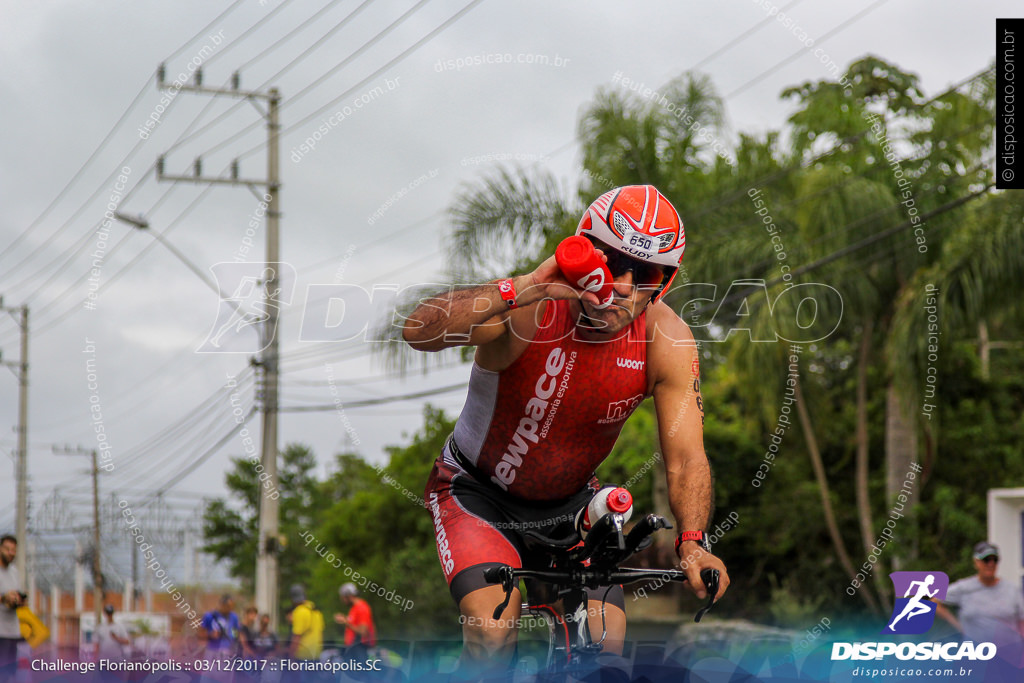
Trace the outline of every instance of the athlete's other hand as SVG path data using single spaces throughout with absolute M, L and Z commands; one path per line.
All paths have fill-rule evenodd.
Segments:
M 719 588 L 716 598 L 716 602 L 725 594 L 730 582 L 729 577 L 725 566 L 721 559 L 706 550 L 696 541 L 686 541 L 680 545 L 678 553 L 680 558 L 680 567 L 687 575 L 689 588 L 695 593 L 698 598 L 703 599 L 707 597 L 707 591 L 700 576 L 701 570 L 706 568 L 717 569 L 719 573 Z

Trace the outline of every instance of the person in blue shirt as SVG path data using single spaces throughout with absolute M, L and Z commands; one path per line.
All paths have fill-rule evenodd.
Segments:
M 226 594 L 221 597 L 218 609 L 206 613 L 202 619 L 199 637 L 206 642 L 205 655 L 208 660 L 232 659 L 236 654 L 240 624 L 237 615 L 233 610 L 234 603 L 231 595 Z

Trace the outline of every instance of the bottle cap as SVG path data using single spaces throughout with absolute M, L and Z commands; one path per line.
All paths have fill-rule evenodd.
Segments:
M 582 236 L 571 236 L 562 241 L 556 250 L 556 259 L 562 271 L 570 269 L 574 272 L 588 265 L 595 250 L 591 242 Z
M 598 308 L 608 307 L 613 299 L 613 277 L 598 252 L 587 238 L 578 235 L 569 237 L 562 241 L 556 249 L 555 254 L 556 261 L 565 278 L 573 285 L 583 290 L 595 293 L 599 300 Z
M 617 513 L 625 513 L 632 505 L 632 497 L 628 490 L 621 488 L 615 488 L 609 494 L 607 500 L 607 505 L 610 511 Z

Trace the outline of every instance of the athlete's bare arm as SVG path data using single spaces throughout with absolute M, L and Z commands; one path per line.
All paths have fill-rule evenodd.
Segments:
M 406 320 L 402 337 L 414 348 L 421 351 L 437 351 L 457 346 L 474 346 L 483 347 L 496 343 L 506 345 L 508 336 L 516 336 L 528 343 L 537 327 L 536 304 L 546 298 L 576 298 L 581 295 L 564 279 L 553 256 L 543 262 L 531 273 L 512 278 L 517 294 L 517 308 L 510 310 L 508 305 L 500 296 L 496 282 L 461 290 L 445 292 L 422 302 Z M 597 297 L 589 292 L 584 295 L 597 303 Z
M 688 326 L 663 302 L 649 306 L 647 324 L 650 342 L 647 355 L 659 428 L 659 433 L 666 470 L 670 505 L 677 524 L 676 531 L 707 531 L 712 510 L 712 485 L 710 467 L 703 447 L 703 403 L 700 395 L 697 348 Z M 717 568 L 720 573 L 719 599 L 729 586 L 729 579 L 725 566 L 719 558 L 707 552 L 694 540 L 682 543 L 679 553 L 690 585 L 699 598 L 707 595 L 699 575 L 702 568 Z

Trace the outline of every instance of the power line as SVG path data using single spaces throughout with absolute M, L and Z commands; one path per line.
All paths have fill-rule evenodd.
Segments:
M 155 493 L 159 495 L 169 490 L 179 483 L 213 455 L 230 439 L 243 429 L 246 425 L 258 411 L 257 407 L 252 407 L 249 412 L 242 421 L 237 423 L 233 428 L 205 452 L 158 488 Z
M 729 50 L 763 27 L 776 21 L 775 15 L 769 13 L 764 19 L 726 43 L 726 44 L 705 57 L 688 68 L 692 71 L 695 70 Z M 804 0 L 795 0 L 782 7 L 779 12 L 785 12 Z
M 117 464 L 121 467 L 122 472 L 148 454 L 167 445 L 176 444 L 180 447 L 182 439 L 189 433 L 200 429 L 202 422 L 210 417 L 217 406 L 221 405 L 221 412 L 233 413 L 234 405 L 223 405 L 225 395 L 229 396 L 246 391 L 252 386 L 254 377 L 250 366 L 240 379 L 236 378 L 237 386 L 233 387 L 220 386 L 209 398 L 160 432 L 122 453 Z M 149 469 L 154 469 L 152 463 Z
M 109 183 L 110 181 L 120 171 L 113 171 L 86 202 L 82 204 L 62 226 L 52 235 L 38 246 L 29 256 L 22 260 L 13 268 L 8 270 L 6 274 L 10 275 L 19 268 L 27 263 L 44 248 L 55 238 L 72 224 L 72 223 L 95 198 Z M 99 145 L 90 158 L 83 166 L 80 170 L 81 172 L 99 152 L 105 144 L 109 140 L 137 103 L 148 86 L 148 79 L 146 85 L 145 83 L 130 107 L 122 116 L 118 122 L 111 130 L 103 142 Z M 222 52 L 238 44 L 242 39 L 246 35 L 253 30 L 262 25 L 274 16 L 284 5 L 292 0 L 286 0 L 286 2 L 259 20 L 240 38 L 238 38 L 228 44 Z M 224 17 L 239 4 L 240 0 L 222 13 L 201 31 L 196 34 L 186 42 L 186 46 L 208 30 L 208 28 Z M 141 139 L 120 163 L 121 167 L 125 166 L 134 156 L 142 145 L 147 140 Z M 41 269 L 18 284 L 18 287 L 25 282 L 39 276 L 69 251 L 65 251 L 63 254 L 46 266 Z M 82 249 L 90 240 L 86 237 L 79 243 L 75 243 L 80 245 L 75 250 L 75 254 L 66 260 L 64 266 L 68 265 L 72 261 L 80 255 Z M 125 203 L 138 187 L 141 182 L 148 178 L 148 169 L 146 174 L 143 174 L 143 178 L 130 189 L 119 202 L 121 204 Z M 205 108 L 190 125 L 194 125 L 205 113 Z M 64 267 L 56 269 L 54 276 L 61 275 Z M 176 97 L 167 107 L 168 112 L 177 100 Z M 50 208 L 58 201 L 61 195 L 54 201 Z M 70 187 L 71 183 L 63 189 L 66 191 Z M 53 277 L 46 283 L 49 284 L 53 279 Z M 41 220 L 43 215 L 37 221 Z M 211 61 L 208 58 L 207 62 Z M 182 138 L 179 135 L 179 140 Z M 166 198 L 166 193 L 163 198 Z M 1 259 L 3 254 L 0 254 Z
M 429 215 L 401 228 L 395 230 L 391 232 L 380 235 L 359 245 L 355 245 L 355 250 L 369 250 L 377 247 L 390 245 L 391 238 L 419 227 L 428 222 L 444 216 L 445 210 L 441 209 Z M 321 268 L 334 263 L 343 258 L 348 254 L 339 254 L 303 267 L 297 269 L 302 272 L 314 272 Z
M 240 72 L 263 58 L 306 27 L 312 24 L 330 9 L 337 5 L 342 0 L 331 0 L 326 5 L 296 27 L 273 43 L 239 66 L 236 70 Z M 275 77 L 281 73 L 279 72 Z
M 808 52 L 813 46 L 801 48 L 801 49 L 787 57 L 732 91 L 723 98 L 728 99 L 742 92 L 790 62 Z M 876 0 L 875 2 L 836 26 L 817 39 L 817 43 L 822 43 L 835 35 L 887 2 L 889 0 Z
M 116 177 L 147 141 L 141 138 L 120 162 L 120 166 L 109 174 L 96 189 L 79 207 L 53 234 L 41 241 L 31 253 L 5 272 L 9 277 L 26 265 L 42 251 L 51 245 L 53 241 L 69 227 L 100 194 L 109 191 L 110 181 Z M 121 201 L 125 201 L 142 181 L 139 182 L 125 194 Z M 168 111 L 174 104 L 175 100 L 168 105 Z M 95 225 L 103 224 L 101 221 Z
M 989 183 L 979 190 L 949 202 L 929 212 L 922 214 L 919 223 L 915 223 L 909 219 L 890 228 L 865 238 L 853 244 L 838 250 L 811 263 L 792 270 L 793 278 L 832 262 L 850 253 L 857 251 L 915 225 L 926 222 L 934 217 L 955 209 L 985 194 L 994 187 L 994 183 Z M 782 281 L 780 277 L 770 282 L 769 285 L 777 284 Z
M 148 78 L 127 108 L 85 161 L 39 216 L 10 244 L 0 254 L 0 261 L 38 226 L 66 195 L 70 189 L 82 176 L 86 168 L 96 159 L 142 98 L 149 86 Z M 191 37 L 177 50 L 164 61 L 170 61 L 212 26 L 242 4 L 243 0 L 237 0 L 210 23 Z M 118 171 L 114 171 L 73 215 L 72 220 L 102 191 Z M 145 140 L 141 140 L 121 162 L 122 166 L 130 159 Z M 43 244 L 52 241 L 69 223 L 65 223 L 58 231 L 45 240 Z M 29 260 L 36 252 L 21 260 L 15 269 Z M 13 269 L 8 271 L 7 275 L 11 274 Z
M 353 93 L 370 81 L 400 62 L 448 28 L 483 0 L 472 0 L 468 4 L 411 46 L 344 92 L 302 119 L 281 131 L 281 135 L 285 135 L 308 122 Z M 248 130 L 246 129 L 217 145 L 209 151 L 218 149 Z M 239 155 L 239 159 L 247 157 L 259 149 L 259 147 L 254 147 Z M 291 98 L 290 103 L 294 104 L 295 98 Z
M 195 366 L 186 374 L 178 373 L 167 375 L 162 383 L 156 386 L 151 386 L 150 382 L 172 365 L 180 364 L 183 356 L 194 356 L 194 349 L 207 337 L 205 332 L 200 336 L 196 337 L 192 342 L 173 355 L 144 377 L 134 380 L 131 387 L 123 391 L 118 391 L 114 399 L 103 406 L 109 410 L 109 406 L 116 406 L 132 397 L 133 406 L 124 411 L 109 415 L 112 420 L 137 410 L 137 406 L 149 403 L 149 397 L 160 392 L 168 382 L 181 382 L 185 377 L 189 377 L 203 366 Z M 69 417 L 64 417 L 55 421 L 38 425 L 36 429 L 44 431 L 60 425 L 65 425 Z M 134 398 L 135 392 L 149 387 L 152 391 L 143 398 Z
M 232 417 L 232 410 L 230 406 L 226 406 L 220 413 L 212 416 L 207 420 L 202 428 L 202 432 L 190 437 L 189 441 L 173 451 L 168 452 L 161 462 L 161 469 L 148 471 L 144 477 L 133 480 L 140 485 L 147 486 L 156 486 L 167 480 L 170 473 L 181 466 L 181 461 L 185 458 L 198 451 L 213 438 L 222 431 L 225 424 L 235 424 L 238 418 Z M 257 406 L 251 404 L 245 415 L 249 416 L 253 412 L 258 410 Z M 217 442 L 213 450 L 217 450 L 229 437 Z M 242 416 L 243 425 L 247 418 Z M 211 450 L 208 456 L 213 454 Z
M 352 378 L 347 377 L 343 380 L 345 385 L 354 385 L 374 383 L 382 381 L 399 380 L 406 380 L 406 376 L 393 373 L 384 373 L 379 375 L 370 375 Z M 328 386 L 332 383 L 327 380 L 314 380 L 292 379 L 289 383 L 293 385 L 315 387 Z M 459 360 L 431 368 L 433 370 L 447 370 L 467 365 L 471 361 Z
M 450 392 L 464 388 L 468 386 L 468 382 L 462 382 L 437 388 L 399 395 L 342 403 L 341 406 L 346 409 L 353 409 L 362 407 L 415 399 Z M 322 412 L 338 410 L 339 405 L 333 404 L 302 406 L 283 406 L 279 408 L 279 412 Z
M 119 279 L 127 270 L 136 263 L 158 243 L 154 241 L 145 247 L 130 261 L 97 289 L 97 295 Z M 204 199 L 213 187 L 213 185 L 209 185 L 177 216 L 165 230 L 163 234 L 166 235 Z M 88 298 L 76 301 L 76 305 L 40 327 L 36 333 L 41 334 L 51 329 L 79 309 L 79 304 L 84 303 Z M 89 273 L 87 272 L 56 299 L 52 301 L 44 307 L 43 312 L 50 309 L 69 294 L 77 286 L 88 278 Z M 127 234 L 126 239 L 135 233 L 134 231 Z M 178 185 L 176 184 L 170 187 L 168 192 Z M 115 247 L 120 246 L 120 242 Z
M 163 61 L 164 63 L 169 62 L 179 55 L 200 36 L 204 34 L 240 6 L 244 0 L 236 0 L 233 3 L 201 29 L 167 57 Z
M 268 13 L 258 20 L 230 43 L 205 60 L 203 64 L 207 66 L 215 60 L 222 57 L 240 44 L 247 37 L 260 28 L 263 24 L 271 19 L 277 14 L 287 7 L 294 0 L 283 0 Z
M 148 82 L 143 86 L 123 113 L 86 160 L 38 217 L 0 253 L 0 262 L 11 251 L 17 247 L 49 214 L 67 194 L 69 190 L 79 179 L 87 168 L 97 157 L 127 118 L 131 112 L 141 100 L 148 86 Z M 87 202 L 92 201 L 93 195 Z
M 688 69 L 692 71 L 707 63 L 732 48 L 769 23 L 773 20 L 773 16 L 769 16 L 730 40 L 722 47 L 703 58 Z M 575 145 L 577 140 L 573 139 L 568 141 L 546 155 L 550 158 Z M 851 17 L 847 22 L 835 28 L 827 34 L 818 39 L 818 42 L 822 42 L 847 26 L 858 17 Z M 778 63 L 770 70 L 763 73 L 755 79 L 741 87 L 745 89 L 773 71 L 775 67 L 779 67 L 784 63 Z M 795 0 L 782 8 L 782 12 L 796 5 L 803 0 Z M 725 100 L 738 93 L 738 89 L 721 98 Z M 803 54 L 805 49 L 786 59 L 787 61 L 798 55 Z M 883 3 L 888 0 L 878 0 Z
M 316 41 L 282 68 L 261 83 L 256 89 L 260 90 L 290 70 L 358 15 L 363 9 L 371 4 L 375 0 L 365 0 L 362 3 Z M 190 135 L 179 139 L 164 151 L 168 154 L 179 146 L 197 137 L 243 106 L 243 102 L 239 101 L 232 105 L 218 116 Z M 260 124 L 258 122 L 242 130 L 247 132 Z
M 200 428 L 202 422 L 210 416 L 212 408 L 222 401 L 225 395 L 233 389 L 240 392 L 248 387 L 249 382 L 253 379 L 251 367 L 247 367 L 241 374 L 238 387 L 221 386 L 211 395 L 194 408 L 156 434 L 133 446 L 126 449 L 116 457 L 114 473 L 129 472 L 134 464 L 149 453 L 167 443 L 178 443 L 179 448 L 182 447 L 181 439 L 189 432 Z M 77 477 L 56 485 L 59 490 L 75 490 L 72 484 L 79 481 Z M 163 461 L 156 463 L 148 463 L 149 472 L 159 468 Z M 165 455 L 164 460 L 173 457 L 173 452 L 169 455 Z

